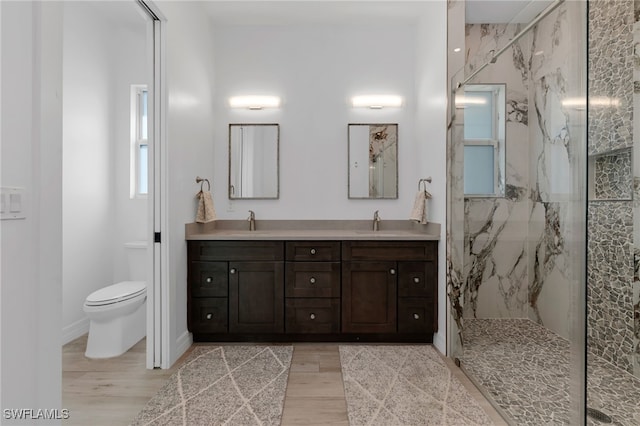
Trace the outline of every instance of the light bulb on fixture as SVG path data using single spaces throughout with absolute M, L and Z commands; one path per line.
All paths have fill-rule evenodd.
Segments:
M 229 99 L 229 103 L 232 108 L 247 108 L 253 110 L 259 110 L 265 108 L 276 108 L 280 106 L 280 98 L 276 96 L 257 96 L 252 95 L 248 96 L 234 96 Z
M 395 95 L 363 95 L 361 96 L 354 96 L 352 99 L 352 107 L 367 107 L 373 109 L 381 109 L 385 107 L 402 107 L 402 97 Z

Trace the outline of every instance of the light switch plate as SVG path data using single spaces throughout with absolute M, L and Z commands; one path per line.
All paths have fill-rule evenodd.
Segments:
M 25 219 L 26 217 L 24 209 L 25 201 L 25 192 L 24 188 L 14 187 L 0 187 L 1 206 L 0 219 L 5 220 Z

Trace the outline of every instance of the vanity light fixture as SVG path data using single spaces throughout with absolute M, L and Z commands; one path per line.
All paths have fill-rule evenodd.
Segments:
M 353 107 L 367 107 L 373 109 L 381 109 L 385 107 L 402 107 L 402 97 L 395 95 L 364 95 L 362 96 L 354 96 L 352 99 L 352 103 Z
M 276 96 L 256 96 L 253 95 L 249 96 L 234 96 L 229 99 L 229 103 L 232 108 L 245 108 L 253 110 L 260 110 L 264 108 L 278 108 L 280 105 L 280 98 Z
M 459 47 L 457 47 L 452 50 L 456 53 L 457 53 L 461 51 L 461 48 Z

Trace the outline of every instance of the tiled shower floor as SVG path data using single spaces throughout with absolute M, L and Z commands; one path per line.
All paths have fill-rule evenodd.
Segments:
M 464 352 L 460 359 L 464 369 L 486 392 L 510 419 L 516 425 L 572 424 L 570 395 L 574 393 L 571 388 L 571 355 L 569 341 L 530 320 L 522 319 L 465 319 Z M 608 363 L 601 358 L 590 354 L 588 358 L 588 406 L 597 409 L 610 416 L 617 425 L 640 425 L 640 380 Z M 588 418 L 588 425 L 600 425 L 598 421 Z

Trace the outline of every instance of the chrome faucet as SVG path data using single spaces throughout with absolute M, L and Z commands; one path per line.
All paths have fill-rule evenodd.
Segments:
M 377 209 L 374 213 L 373 222 L 373 231 L 378 231 L 379 229 L 379 224 L 381 220 L 381 219 L 379 216 L 379 212 Z
M 249 211 L 249 216 L 247 219 L 248 222 L 249 220 L 249 230 L 251 231 L 255 231 L 256 228 L 255 223 L 255 215 L 254 211 L 250 210 Z

